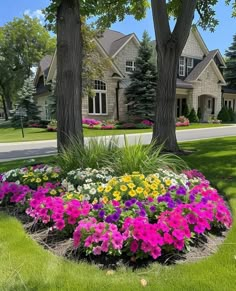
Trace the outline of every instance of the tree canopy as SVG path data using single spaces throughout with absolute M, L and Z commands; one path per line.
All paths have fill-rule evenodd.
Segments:
M 224 71 L 224 76 L 229 88 L 236 89 L 236 33 L 233 38 L 233 41 L 231 45 L 228 50 L 227 49 L 225 56 L 226 54 L 227 59 L 226 60 L 226 67 Z
M 9 110 L 11 108 L 11 104 L 14 98 L 16 98 L 16 92 L 23 86 L 24 80 L 30 76 L 32 67 L 37 64 L 42 57 L 46 54 L 51 54 L 55 49 L 55 38 L 51 37 L 47 30 L 40 24 L 39 20 L 35 18 L 33 19 L 26 15 L 22 18 L 14 18 L 13 21 L 9 22 L 1 28 L 0 33 L 0 87 L 2 92 L 2 96 L 6 101 Z

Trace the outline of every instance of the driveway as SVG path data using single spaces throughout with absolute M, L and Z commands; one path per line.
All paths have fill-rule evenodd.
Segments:
M 0 143 L 0 162 L 11 160 L 28 158 L 33 157 L 51 155 L 56 153 L 57 149 L 56 143 L 55 139 L 50 141 L 25 142 L 9 143 Z M 216 138 L 219 137 L 236 136 L 236 125 L 231 126 L 200 129 L 194 129 L 177 131 L 177 136 L 178 142 L 190 141 L 202 139 Z M 129 144 L 133 144 L 140 139 L 143 144 L 149 144 L 151 140 L 152 134 L 150 133 L 145 133 L 141 134 L 134 134 L 126 135 L 128 139 Z M 120 146 L 124 145 L 124 135 L 119 135 L 114 137 L 117 141 Z M 105 137 L 98 137 L 98 139 L 104 139 L 108 140 L 112 137 L 109 136 Z M 91 138 L 85 138 L 85 144 L 87 141 Z

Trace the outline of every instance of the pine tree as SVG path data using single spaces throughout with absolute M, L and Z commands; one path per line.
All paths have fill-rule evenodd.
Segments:
M 227 58 L 226 60 L 226 64 L 227 68 L 225 68 L 224 72 L 224 76 L 229 88 L 236 89 L 236 33 L 233 38 L 233 42 L 225 54 Z
M 127 89 L 125 93 L 128 105 L 128 112 L 129 116 L 136 117 L 143 119 L 153 119 L 154 115 L 154 104 L 155 102 L 156 90 L 157 72 L 155 64 L 153 62 L 153 49 L 151 43 L 150 38 L 146 30 L 143 34 L 143 36 L 136 61 L 136 67 L 134 72 L 130 75 L 131 82 Z
M 14 116 L 13 117 L 12 122 L 15 127 L 19 127 L 20 125 L 20 120 L 19 111 L 24 112 L 24 116 L 23 121 L 24 119 L 24 124 L 31 120 L 35 120 L 39 121 L 40 119 L 40 112 L 38 109 L 37 105 L 35 104 L 33 96 L 35 92 L 35 87 L 32 78 L 29 78 L 24 81 L 24 83 L 23 87 L 19 90 L 17 94 L 18 96 L 18 100 L 16 112 Z
M 221 120 L 223 122 L 230 122 L 230 115 L 228 110 L 226 106 L 223 106 L 219 113 L 217 117 L 217 119 Z
M 190 122 L 191 123 L 198 123 L 199 121 L 199 119 L 194 108 L 192 108 L 192 109 L 189 115 L 188 114 L 188 118 Z

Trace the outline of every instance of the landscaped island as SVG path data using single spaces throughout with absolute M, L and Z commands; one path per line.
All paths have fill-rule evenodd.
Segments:
M 188 250 L 190 245 L 201 235 L 216 229 L 220 230 L 230 228 L 232 221 L 230 212 L 224 200 L 200 172 L 193 170 L 176 171 L 168 167 L 157 168 L 156 172 L 148 173 L 149 169 L 144 169 L 144 173 L 134 172 L 127 174 L 117 167 L 101 167 L 100 169 L 84 168 L 77 169 L 67 172 L 63 171 L 59 168 L 46 165 L 36 165 L 28 167 L 11 170 L 1 175 L 0 180 L 0 205 L 4 208 L 14 204 L 19 212 L 24 212 L 34 220 L 36 226 L 48 228 L 55 237 L 62 237 L 66 239 L 73 238 L 74 248 L 80 251 L 76 253 L 96 256 L 107 255 L 116 257 L 121 256 L 135 260 L 146 258 L 156 259 L 165 254 Z

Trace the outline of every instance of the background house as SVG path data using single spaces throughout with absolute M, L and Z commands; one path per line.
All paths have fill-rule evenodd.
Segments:
M 212 115 L 217 116 L 222 106 L 222 87 L 226 85 L 222 72 L 225 65 L 224 59 L 218 50 L 209 51 L 197 29 L 193 27 L 179 61 L 176 92 L 177 106 L 176 113 L 178 117 L 182 115 L 186 104 L 197 111 L 199 107 L 202 117 L 202 121 L 207 121 Z M 110 60 L 111 66 L 104 73 L 103 80 L 94 80 L 94 97 L 84 96 L 82 104 L 82 112 L 84 117 L 100 119 L 127 119 L 128 115 L 126 101 L 124 94 L 125 89 L 129 84 L 129 77 L 135 68 L 135 60 L 137 56 L 140 43 L 135 34 L 125 35 L 119 32 L 111 30 L 106 30 L 101 37 L 95 39 L 97 49 L 102 56 L 106 57 Z M 47 85 L 51 83 L 56 77 L 56 51 L 53 58 L 47 57 L 41 61 L 36 77 L 35 82 L 37 93 L 35 97 L 42 113 L 42 119 L 49 118 L 47 110 L 49 93 Z

